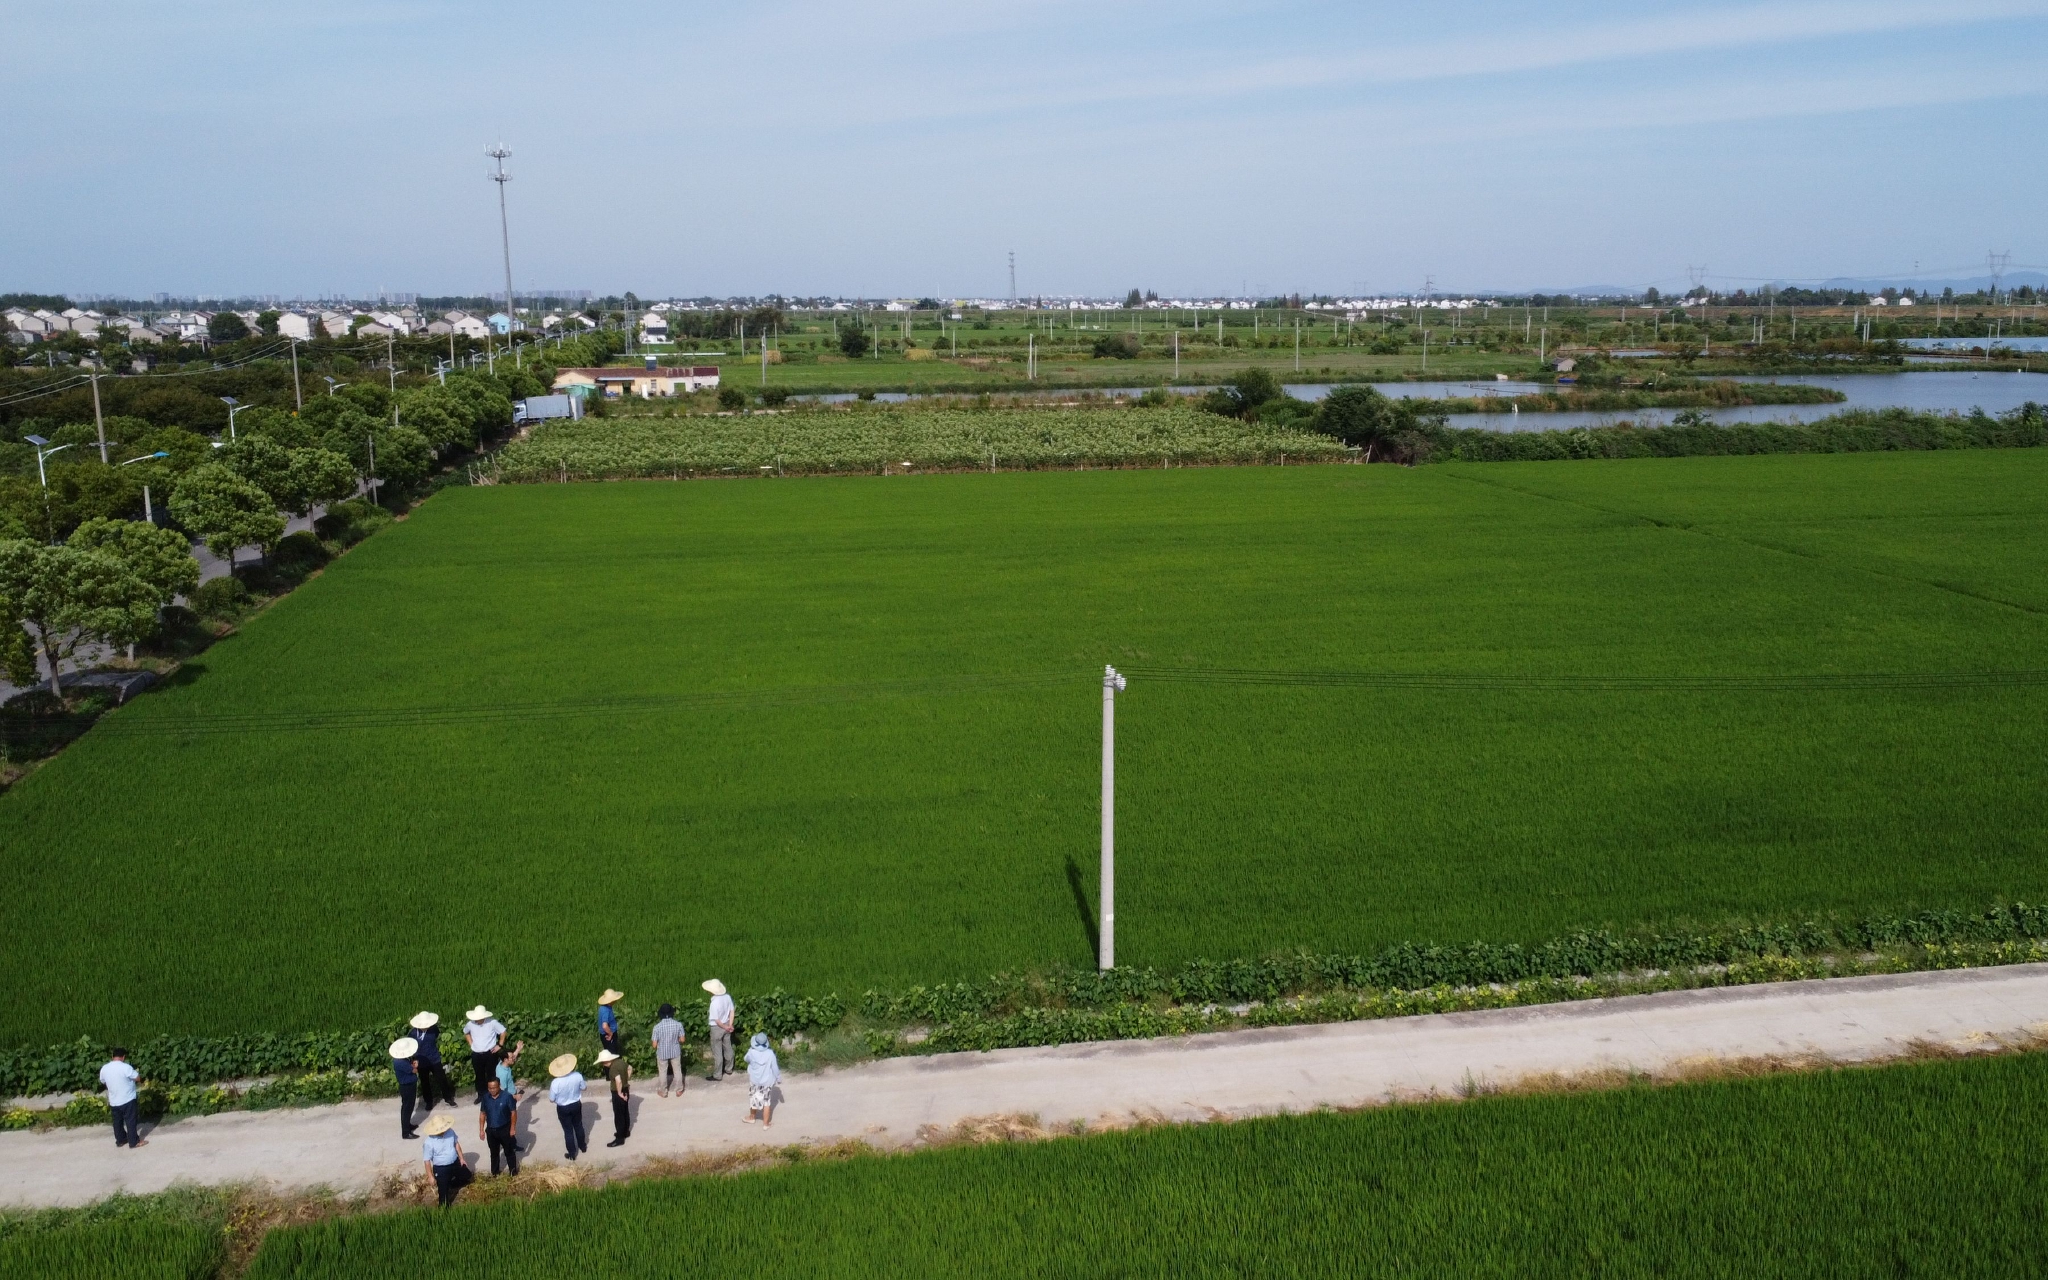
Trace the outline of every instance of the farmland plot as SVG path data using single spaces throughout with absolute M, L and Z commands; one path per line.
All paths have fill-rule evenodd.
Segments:
M 1120 709 L 1119 958 L 1143 964 L 1420 940 L 1539 939 L 1570 931 L 1984 904 L 2046 890 L 2048 685 L 1799 682 L 1829 675 L 2040 671 L 2048 666 L 2048 620 L 2038 601 L 2048 458 L 2017 452 L 1387 468 L 1313 467 L 500 487 L 446 492 L 209 651 L 176 687 L 124 708 L 0 801 L 7 894 L 0 898 L 0 1040 L 39 1045 L 72 1036 L 364 1026 L 420 1006 L 576 1007 L 609 983 L 647 1000 L 681 997 L 711 972 L 749 990 L 843 991 L 1089 961 L 1101 664 L 1133 669 Z M 1216 684 L 1172 677 L 1215 668 L 1503 676 L 1463 685 Z

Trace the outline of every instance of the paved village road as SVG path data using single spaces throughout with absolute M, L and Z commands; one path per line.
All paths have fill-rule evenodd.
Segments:
M 744 1123 L 745 1076 L 714 1084 L 693 1078 L 684 1097 L 661 1099 L 641 1081 L 635 1132 L 625 1149 L 608 1152 L 611 1124 L 600 1081 L 585 1094 L 592 1162 L 699 1154 L 749 1146 L 859 1138 L 881 1147 L 911 1145 L 922 1128 L 995 1115 L 1034 1115 L 1044 1124 L 1123 1121 L 1135 1117 L 1187 1121 L 1364 1105 L 1420 1095 L 1450 1095 L 1471 1082 L 1506 1086 L 1531 1075 L 1625 1068 L 1656 1071 L 1704 1059 L 1816 1055 L 1849 1061 L 1898 1055 L 1919 1041 L 1965 1048 L 2048 1030 L 2048 963 L 1995 968 L 1711 989 L 1514 1009 L 1132 1041 L 903 1058 L 789 1077 L 772 1131 Z M 106 1129 L 0 1133 L 0 1205 L 80 1205 L 120 1191 L 150 1192 L 181 1180 L 210 1183 L 264 1179 L 279 1187 L 368 1188 L 385 1170 L 419 1171 L 419 1142 L 400 1140 L 395 1100 L 193 1118 L 157 1126 L 139 1151 L 116 1150 Z M 560 1161 L 560 1131 L 552 1107 L 531 1090 L 521 1113 L 522 1146 L 536 1159 Z M 459 1103 L 454 1112 L 466 1155 L 476 1150 L 475 1107 Z

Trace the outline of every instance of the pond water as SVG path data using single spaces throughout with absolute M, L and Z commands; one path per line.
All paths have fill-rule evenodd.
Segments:
M 2031 401 L 2048 405 L 2048 374 L 1994 371 L 1968 372 L 1933 371 L 1912 373 L 1843 375 L 1792 375 L 1775 377 L 1737 377 L 1735 381 L 1819 385 L 1841 390 L 1849 399 L 1826 404 L 1740 406 L 1699 411 L 1716 423 L 1771 422 L 1810 422 L 1850 408 L 1907 408 L 1916 410 L 1966 412 L 1978 406 L 1995 415 Z M 1643 426 L 1667 424 L 1680 410 L 1651 409 L 1619 411 L 1512 414 L 1451 414 L 1449 425 L 1497 430 L 1545 430 L 1614 425 L 1625 420 Z
M 1987 347 L 1997 347 L 2026 352 L 2048 351 L 2048 336 L 2001 336 L 1996 338 L 1978 337 L 1935 337 L 1902 339 L 1900 345 L 1917 350 L 1980 351 Z

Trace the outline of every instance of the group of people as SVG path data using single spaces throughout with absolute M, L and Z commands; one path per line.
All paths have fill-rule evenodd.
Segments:
M 433 1111 L 436 1093 L 452 1107 L 456 1098 L 442 1057 L 438 1014 L 424 1010 L 409 1021 L 414 1034 L 396 1039 L 389 1048 L 400 1089 L 401 1137 L 422 1139 L 423 1167 L 436 1186 L 439 1203 L 446 1208 L 474 1175 L 465 1163 L 453 1122 L 446 1116 L 431 1117 L 415 1131 L 415 1104 L 423 1097 L 427 1113 Z M 463 1033 L 475 1078 L 479 1139 L 489 1150 L 492 1174 L 518 1173 L 518 1088 L 511 1068 L 525 1048 L 523 1040 L 505 1049 L 507 1029 L 486 1006 L 479 1005 L 466 1012 Z M 607 1081 L 615 1133 L 607 1147 L 623 1147 L 631 1131 L 631 1065 L 625 1058 L 615 1006 L 624 993 L 608 987 L 599 998 L 597 1020 L 600 1046 L 595 1063 Z M 576 1054 L 564 1053 L 550 1061 L 548 1094 L 562 1129 L 566 1160 L 575 1160 L 590 1147 L 581 1104 L 587 1083 Z M 683 1055 L 688 1035 L 672 1004 L 662 1003 L 650 1034 L 658 1096 L 681 1095 L 685 1086 Z M 770 1126 L 780 1080 L 779 1061 L 765 1033 L 755 1033 L 744 1057 L 749 1083 L 747 1122 Z M 734 1002 L 721 981 L 713 977 L 700 985 L 710 994 L 707 1016 L 711 1082 L 733 1073 Z
M 450 1117 L 430 1115 L 439 1100 L 452 1107 L 457 1099 L 443 1054 L 439 1014 L 424 1010 L 409 1020 L 410 1031 L 388 1047 L 399 1089 L 402 1139 L 422 1141 L 423 1165 L 445 1208 L 474 1176 L 466 1164 Z M 525 1047 L 523 1040 L 506 1047 L 507 1027 L 481 1003 L 466 1012 L 462 1030 L 474 1078 L 479 1140 L 488 1148 L 492 1174 L 518 1173 L 518 1087 L 513 1069 Z M 608 1084 L 615 1133 L 608 1147 L 623 1147 L 631 1131 L 631 1068 L 624 1053 L 616 1007 L 624 993 L 608 987 L 599 998 L 597 1020 L 600 1048 L 595 1062 Z M 566 1159 L 574 1161 L 589 1148 L 581 1104 L 587 1083 L 575 1053 L 563 1053 L 548 1063 L 548 1093 L 563 1131 Z M 138 1130 L 140 1077 L 124 1048 L 114 1048 L 99 1074 L 111 1112 L 118 1147 L 139 1148 L 147 1143 Z M 688 1035 L 672 1004 L 662 1003 L 650 1034 L 658 1096 L 682 1095 L 685 1085 L 683 1057 Z M 765 1033 L 755 1033 L 743 1058 L 749 1084 L 747 1122 L 771 1126 L 781 1080 L 779 1061 Z M 716 1083 L 734 1072 L 735 1003 L 720 980 L 713 978 L 700 984 L 710 997 L 707 1009 L 709 1079 Z

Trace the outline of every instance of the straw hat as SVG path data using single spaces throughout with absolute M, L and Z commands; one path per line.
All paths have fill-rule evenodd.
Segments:
M 417 1040 L 408 1036 L 394 1040 L 390 1046 L 389 1053 L 393 1059 L 402 1060 L 409 1060 L 417 1054 L 419 1047 Z
M 422 1011 L 409 1020 L 409 1025 L 416 1029 L 427 1029 L 436 1026 L 439 1021 L 439 1014 L 429 1011 Z
M 577 1056 L 572 1053 L 564 1053 L 551 1061 L 548 1066 L 548 1071 L 551 1077 L 556 1078 L 564 1077 L 574 1071 L 577 1065 Z
M 621 1055 L 609 1050 L 601 1050 L 595 1061 L 601 1066 L 620 1059 Z
M 428 1120 L 423 1127 L 423 1132 L 428 1136 L 434 1136 L 451 1131 L 454 1127 L 452 1122 L 446 1115 L 438 1115 Z
M 727 994 L 724 984 L 717 978 L 705 980 L 701 985 L 704 990 L 714 995 L 723 995 Z
M 480 1022 L 488 1020 L 494 1016 L 488 1008 L 480 1003 L 465 1014 L 466 1019 L 473 1022 Z
M 616 989 L 607 987 L 598 1000 L 598 1004 L 611 1004 L 623 999 L 623 993 Z

